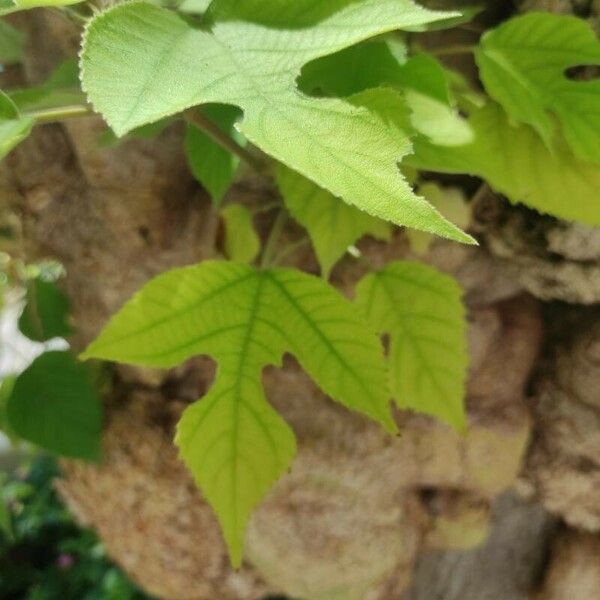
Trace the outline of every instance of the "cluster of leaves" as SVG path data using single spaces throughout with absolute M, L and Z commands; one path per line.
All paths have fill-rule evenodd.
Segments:
M 82 38 L 79 71 L 84 100 L 70 78 L 55 77 L 32 96 L 22 89 L 1 97 L 0 139 L 4 155 L 28 134 L 34 124 L 57 116 L 58 106 L 65 106 L 64 117 L 95 109 L 118 136 L 151 134 L 176 117 L 187 120 L 185 147 L 192 172 L 208 190 L 223 216 L 226 260 L 166 272 L 147 284 L 113 319 L 82 356 L 167 368 L 200 353 L 212 356 L 219 364 L 216 380 L 206 397 L 185 410 L 175 438 L 182 456 L 220 520 L 234 565 L 241 562 L 245 527 L 252 510 L 291 463 L 296 447 L 292 431 L 266 401 L 260 375 L 266 365 L 280 365 L 283 353 L 292 353 L 327 396 L 395 430 L 389 398 L 402 407 L 429 413 L 462 430 L 465 426 L 464 389 L 467 366 L 464 310 L 459 286 L 453 279 L 419 263 L 394 262 L 360 280 L 352 303 L 326 282 L 333 267 L 362 235 L 388 240 L 395 225 L 413 228 L 410 238 L 417 252 L 426 249 L 431 233 L 468 244 L 475 241 L 461 229 L 469 217 L 460 198 L 446 211 L 450 195 L 427 183 L 416 194 L 409 182 L 412 169 L 476 175 L 511 199 L 555 216 L 600 225 L 600 206 L 595 195 L 600 186 L 600 81 L 570 79 L 569 68 L 600 64 L 600 44 L 585 21 L 540 13 L 515 18 L 486 33 L 473 51 L 487 95 L 473 89 L 426 52 L 412 52 L 405 33 L 450 26 L 464 18 L 458 13 L 431 11 L 406 0 L 212 0 L 188 0 L 175 9 L 140 1 L 118 4 L 88 20 Z M 253 214 L 246 205 L 222 202 L 243 160 L 273 178 L 283 200 L 280 217 L 292 216 L 308 232 L 324 278 L 278 267 L 273 244 L 283 219 L 278 218 L 264 247 L 253 225 Z M 266 169 L 250 144 L 275 160 Z M 18 57 L 22 40 L 6 54 Z M 390 339 L 384 354 L 381 333 Z M 9 10 L 25 7 L 13 0 Z
M 96 461 L 100 456 L 100 437 L 102 425 L 102 413 L 95 375 L 89 366 L 78 362 L 71 352 L 53 347 L 52 340 L 69 336 L 73 332 L 68 321 L 69 305 L 66 298 L 53 280 L 53 268 L 41 269 L 35 266 L 20 270 L 26 289 L 24 307 L 18 321 L 19 332 L 32 342 L 36 342 L 39 349 L 37 358 L 22 372 L 5 376 L 0 383 L 0 429 L 15 443 L 25 441 L 60 455 Z M 15 348 L 18 352 L 19 341 L 14 339 Z
M 3 481 L 0 491 L 0 595 L 4 598 L 17 598 L 25 600 L 142 600 L 148 597 L 136 588 L 117 567 L 110 562 L 103 546 L 92 531 L 79 528 L 53 489 L 53 481 L 59 474 L 55 460 L 47 456 L 37 456 L 21 476 L 12 475 Z

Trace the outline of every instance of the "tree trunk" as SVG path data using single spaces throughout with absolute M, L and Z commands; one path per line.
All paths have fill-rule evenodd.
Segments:
M 238 572 L 231 571 L 215 518 L 180 461 L 172 444 L 174 424 L 184 407 L 204 394 L 214 375 L 212 362 L 199 358 L 169 372 L 118 366 L 107 398 L 103 464 L 96 466 L 66 460 L 59 490 L 80 520 L 96 528 L 114 559 L 144 588 L 163 599 L 250 600 L 277 593 L 317 600 L 556 600 L 570 598 L 594 600 L 600 588 L 600 314 L 600 231 L 563 223 L 511 206 L 490 191 L 482 190 L 473 204 L 473 228 L 484 242 L 479 249 L 436 241 L 426 260 L 460 279 L 469 309 L 471 366 L 468 388 L 469 430 L 463 437 L 428 417 L 397 412 L 402 436 L 392 439 L 377 426 L 327 400 L 290 358 L 282 369 L 268 368 L 264 376 L 268 397 L 294 429 L 299 441 L 299 456 L 256 513 L 248 530 L 245 566 Z M 190 176 L 183 157 L 180 125 L 169 127 L 155 141 L 127 141 L 115 149 L 97 144 L 104 125 L 98 118 L 41 127 L 0 166 L 2 200 L 20 217 L 19 250 L 29 259 L 55 257 L 66 266 L 65 289 L 71 300 L 77 335 L 71 342 L 78 349 L 93 338 L 112 313 L 150 277 L 169 268 L 219 256 L 219 221 L 206 195 Z M 72 54 L 78 39 L 70 25 L 53 14 L 42 12 L 21 17 L 19 24 L 31 31 L 29 60 L 23 72 L 7 71 L 3 79 L 39 81 L 60 58 Z M 388 245 L 364 239 L 360 247 L 374 264 L 411 256 L 404 234 L 398 231 Z M 244 174 L 229 194 L 251 203 L 274 193 L 267 183 Z M 334 283 L 349 295 L 365 268 L 348 257 L 334 270 Z M 316 260 L 309 249 L 297 253 L 289 263 L 316 272 Z

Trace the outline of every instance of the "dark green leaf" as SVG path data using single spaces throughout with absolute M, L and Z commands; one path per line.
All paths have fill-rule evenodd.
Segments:
M 70 353 L 54 351 L 42 354 L 17 379 L 8 402 L 7 411 L 10 426 L 20 437 L 59 455 L 90 460 L 98 460 L 100 453 L 100 437 L 102 425 L 102 414 L 100 401 L 97 393 L 93 386 L 88 369 L 85 365 L 77 363 Z
M 68 337 L 73 331 L 67 321 L 69 310 L 69 304 L 67 299 L 54 283 L 45 281 L 39 277 L 29 282 L 26 299 L 26 304 L 18 323 L 20 331 L 31 340 L 43 342 L 56 337 Z

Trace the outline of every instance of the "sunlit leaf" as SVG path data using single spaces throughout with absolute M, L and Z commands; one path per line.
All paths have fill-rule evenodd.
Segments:
M 89 99 L 119 136 L 134 128 L 202 103 L 223 103 L 239 106 L 245 114 L 239 129 L 255 145 L 340 198 L 380 218 L 466 242 L 473 240 L 441 217 L 430 205 L 414 194 L 399 172 L 397 164 L 411 149 L 408 133 L 400 127 L 405 110 L 397 95 L 388 93 L 385 114 L 381 113 L 382 93 L 362 95 L 360 102 L 309 97 L 298 91 L 295 81 L 303 64 L 383 33 L 408 26 L 433 22 L 453 15 L 421 9 L 409 0 L 337 0 L 325 3 L 301 0 L 292 3 L 279 0 L 214 0 L 208 12 L 209 30 L 194 28 L 176 14 L 149 4 L 136 2 L 117 5 L 92 19 L 86 30 L 81 57 L 81 77 Z
M 245 528 L 250 513 L 280 475 L 288 468 L 295 453 L 295 443 L 292 431 L 265 400 L 261 377 L 265 365 L 280 365 L 283 353 L 291 352 L 324 392 L 336 400 L 379 421 L 392 431 L 396 428 L 390 414 L 384 362 L 380 343 L 363 322 L 357 310 L 335 290 L 320 279 L 289 269 L 257 270 L 251 267 L 230 262 L 205 262 L 199 265 L 170 271 L 152 280 L 113 318 L 98 338 L 84 353 L 85 358 L 93 357 L 150 366 L 171 367 L 194 355 L 208 354 L 218 362 L 216 381 L 204 398 L 187 409 L 178 426 L 177 441 L 181 454 L 205 496 L 217 513 L 234 565 L 240 565 Z
M 585 161 L 600 162 L 600 80 L 578 81 L 568 78 L 567 71 L 570 67 L 587 66 L 600 66 L 600 42 L 587 21 L 570 16 L 539 12 L 533 12 L 510 20 L 484 35 L 476 55 L 482 79 L 488 93 L 498 101 L 514 120 L 532 125 L 550 148 L 555 127 L 554 115 L 558 118 L 565 138 L 577 157 Z
M 391 233 L 390 225 L 385 222 L 346 204 L 325 190 L 321 189 L 311 181 L 282 165 L 277 172 L 277 182 L 286 206 L 294 218 L 307 229 L 312 242 L 324 276 L 327 279 L 332 268 L 352 244 L 365 235 L 369 234 L 378 239 L 389 240 Z
M 465 312 L 461 299 L 462 291 L 454 279 L 424 264 L 408 262 L 396 262 L 388 265 L 381 271 L 367 275 L 357 286 L 357 301 L 376 330 L 390 335 L 389 368 L 391 389 L 399 407 L 429 414 L 443 420 L 459 430 L 464 429 L 466 423 L 464 401 L 468 361 Z

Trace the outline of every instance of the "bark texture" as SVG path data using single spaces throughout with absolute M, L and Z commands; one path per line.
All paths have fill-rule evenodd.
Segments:
M 600 231 L 561 223 L 509 205 L 491 192 L 480 194 L 473 206 L 473 229 L 483 241 L 479 249 L 436 241 L 425 260 L 459 277 L 469 309 L 471 365 L 468 388 L 469 429 L 465 437 L 424 416 L 397 412 L 402 437 L 390 438 L 375 425 L 327 400 L 290 358 L 283 369 L 266 369 L 264 377 L 269 399 L 293 427 L 299 440 L 299 454 L 290 473 L 283 477 L 251 520 L 244 569 L 232 572 L 214 516 L 177 457 L 172 441 L 174 424 L 185 406 L 202 395 L 213 380 L 213 365 L 209 360 L 195 359 L 170 372 L 117 367 L 112 392 L 107 395 L 103 463 L 97 467 L 66 460 L 59 489 L 80 520 L 97 528 L 111 555 L 148 591 L 167 600 L 197 599 L 252 600 L 277 592 L 311 600 L 596 600 L 600 586 L 600 312 Z M 98 119 L 41 127 L 0 166 L 1 201 L 20 217 L 20 251 L 30 259 L 55 257 L 67 267 L 66 287 L 78 333 L 72 344 L 79 348 L 95 336 L 108 317 L 151 276 L 172 267 L 219 255 L 219 222 L 205 195 L 188 173 L 181 148 L 181 128 L 175 124 L 153 141 L 127 141 L 117 148 L 104 148 L 96 142 L 104 126 Z M 56 16 L 39 12 L 20 21 L 30 32 L 30 60 L 24 73 L 6 72 L 3 78 L 40 80 L 62 56 L 72 53 L 77 40 L 71 27 Z M 373 264 L 411 256 L 405 238 L 399 231 L 389 245 L 363 239 L 360 246 Z M 230 193 L 250 204 L 274 194 L 267 183 L 245 176 Z M 334 282 L 348 295 L 366 267 L 348 258 L 334 271 Z M 314 271 L 317 265 L 309 248 L 303 248 L 288 261 Z M 293 240 L 300 232 L 291 224 L 284 235 Z M 270 216 L 260 218 L 259 230 L 267 231 Z

